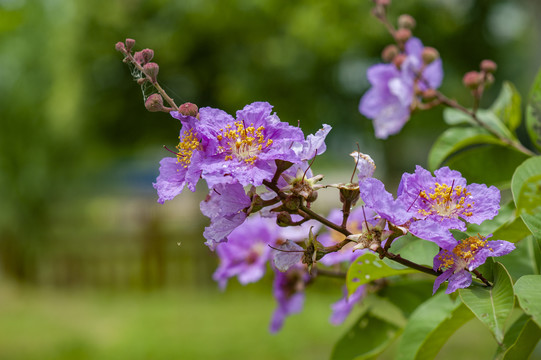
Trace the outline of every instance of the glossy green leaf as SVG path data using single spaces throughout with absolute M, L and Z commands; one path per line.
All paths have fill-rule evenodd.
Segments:
M 358 287 L 374 280 L 391 276 L 417 272 L 413 269 L 393 269 L 386 264 L 375 255 L 371 253 L 366 253 L 358 258 L 349 267 L 347 274 L 346 282 L 349 294 L 353 294 Z
M 502 345 L 498 347 L 497 351 L 494 357 L 497 360 L 517 360 L 528 359 L 535 347 L 541 336 L 541 329 L 532 321 L 531 317 L 523 314 L 520 318 L 516 320 L 505 334 L 504 340 Z
M 479 109 L 476 114 L 477 119 L 485 126 L 491 129 L 499 134 L 503 137 L 510 139 L 514 139 L 516 138 L 507 127 L 503 120 L 499 119 L 499 115 L 490 110 Z M 449 108 L 445 109 L 443 114 L 445 122 L 450 125 L 454 125 L 467 124 L 471 125 L 475 128 L 481 129 L 484 128 L 469 115 L 457 109 Z M 520 100 L 519 102 L 519 115 L 520 113 Z
M 516 249 L 504 256 L 497 258 L 507 269 L 514 282 L 525 275 L 539 274 L 537 259 L 534 252 L 538 251 L 535 246 L 537 245 L 535 240 L 531 235 L 523 240 L 515 244 Z
M 494 185 L 501 189 L 509 188 L 510 184 L 510 180 L 516 169 L 528 156 L 517 151 L 511 148 L 494 145 L 485 145 L 483 146 L 471 147 L 452 156 L 445 164 L 451 168 L 461 172 L 462 176 L 466 178 L 469 183 L 483 183 L 489 185 Z
M 492 287 L 488 287 L 476 285 L 471 286 L 465 289 L 459 289 L 459 293 L 460 297 L 464 303 L 492 332 L 495 337 L 497 342 L 502 344 L 504 336 L 504 325 L 512 310 L 514 305 L 514 293 L 511 278 L 504 266 L 496 261 L 494 268 L 494 283 Z
M 405 328 L 397 350 L 397 360 L 422 359 L 433 359 L 450 336 L 460 327 L 474 316 L 472 312 L 459 301 L 453 301 L 447 294 L 440 293 L 430 298 L 424 303 L 418 307 L 416 311 L 410 316 L 408 323 Z
M 538 326 L 541 326 L 541 275 L 527 275 L 520 278 L 515 284 L 514 288 L 521 307 L 527 315 L 531 315 L 533 320 L 537 323 Z
M 521 97 L 513 84 L 508 81 L 504 82 L 498 97 L 493 104 L 490 109 L 510 130 L 514 131 L 520 124 L 522 118 L 521 105 Z
M 541 156 L 536 156 L 528 159 L 521 164 L 516 170 L 512 178 L 512 191 L 517 210 L 524 222 L 529 229 L 537 238 L 541 238 Z
M 538 73 L 530 91 L 530 92 L 526 109 L 526 126 L 528 134 L 532 142 L 537 149 L 541 151 L 541 69 Z
M 359 360 L 373 358 L 385 350 L 394 340 L 400 333 L 402 329 L 394 324 L 383 320 L 377 317 L 370 311 L 365 311 L 355 323 L 341 338 L 334 346 L 331 356 L 331 360 L 348 360 L 352 359 Z
M 457 152 L 471 146 L 483 144 L 493 144 L 504 145 L 503 143 L 485 130 L 477 127 L 456 127 L 454 128 L 449 128 L 440 135 L 430 150 L 428 158 L 428 168 L 432 171 L 439 167 L 450 157 Z
M 410 234 L 408 234 L 395 240 L 392 245 L 390 251 L 395 254 L 399 254 L 404 258 L 419 264 L 426 265 L 432 268 L 434 256 L 438 253 L 439 249 L 435 243 L 420 239 Z M 382 260 L 393 269 L 408 269 L 407 267 L 389 259 L 386 258 Z

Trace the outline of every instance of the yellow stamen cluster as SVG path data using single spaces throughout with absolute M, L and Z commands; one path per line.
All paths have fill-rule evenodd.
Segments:
M 177 158 L 177 162 L 183 165 L 186 169 L 191 162 L 191 158 L 194 150 L 199 149 L 200 143 L 193 129 L 188 129 L 190 130 L 185 130 L 182 137 L 179 137 L 180 143 L 175 147 L 178 149 Z
M 435 189 L 431 188 L 429 190 L 433 192 L 420 191 L 419 198 L 426 200 L 431 204 L 431 210 L 420 209 L 419 214 L 426 216 L 433 214 L 437 214 L 443 216 L 449 216 L 455 214 L 459 211 L 461 216 L 471 216 L 474 214 L 470 210 L 474 202 L 465 205 L 466 198 L 472 194 L 466 190 L 466 188 L 459 185 L 455 186 L 449 186 L 446 184 L 435 183 Z
M 476 253 L 487 245 L 488 241 L 480 235 L 477 236 L 469 237 L 461 241 L 451 252 L 445 251 L 440 254 L 438 258 L 442 263 L 439 267 L 440 270 L 444 268 L 449 268 L 454 266 L 458 269 L 464 269 L 474 258 Z
M 247 127 L 246 128 L 242 121 L 236 121 L 233 125 L 229 124 L 224 129 L 220 129 L 221 134 L 216 137 L 219 141 L 226 139 L 228 146 L 220 146 L 219 150 L 227 154 L 224 160 L 233 160 L 234 157 L 248 164 L 252 164 L 257 160 L 257 156 L 263 149 L 268 147 L 273 143 L 272 139 L 265 140 L 263 133 L 265 129 L 262 125 L 256 129 L 253 124 Z

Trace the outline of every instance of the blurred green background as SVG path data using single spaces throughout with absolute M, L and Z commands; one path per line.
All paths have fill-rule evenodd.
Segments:
M 202 231 L 208 220 L 197 211 L 206 191 L 187 192 L 164 205 L 157 204 L 152 182 L 158 174 L 159 160 L 168 154 L 161 146 L 175 147 L 180 124 L 164 113 L 149 113 L 144 110 L 142 93 L 113 44 L 128 37 L 136 39 L 136 50 L 151 47 L 160 66 L 159 81 L 176 101 L 220 108 L 232 113 L 253 101 L 269 101 L 282 120 L 301 125 L 306 134 L 315 132 L 323 122 L 334 127 L 328 139 L 328 150 L 313 167 L 330 181 L 348 181 L 352 164 L 347 154 L 359 147 L 377 161 L 377 176 L 396 184 L 402 171 L 412 171 L 415 164 L 426 165 L 427 150 L 444 127 L 440 108 L 415 116 L 398 135 L 384 141 L 374 139 L 372 124 L 357 112 L 358 101 L 368 86 L 365 69 L 379 61 L 380 50 L 392 40 L 383 27 L 370 15 L 371 0 L 92 0 L 0 0 L 0 359 L 325 359 L 346 327 L 329 325 L 330 304 L 340 298 L 340 282 L 330 280 L 309 289 L 304 312 L 288 319 L 282 332 L 271 336 L 266 329 L 274 306 L 268 276 L 261 283 L 241 288 L 234 279 L 223 294 L 210 278 L 218 262 L 203 244 Z M 442 54 L 445 74 L 443 92 L 470 106 L 471 100 L 460 84 L 463 72 L 478 69 L 479 62 L 487 57 L 499 63 L 495 85 L 486 92 L 485 105 L 496 96 L 502 80 L 511 80 L 525 96 L 540 63 L 540 1 L 466 0 L 419 1 L 395 1 L 390 10 L 392 20 L 404 12 L 413 15 L 419 24 L 413 33 Z M 495 348 L 475 345 L 480 341 L 492 341 L 481 324 L 472 323 L 458 333 L 440 354 L 442 358 L 480 359 L 491 355 Z M 322 208 L 337 206 L 334 192 L 325 198 Z

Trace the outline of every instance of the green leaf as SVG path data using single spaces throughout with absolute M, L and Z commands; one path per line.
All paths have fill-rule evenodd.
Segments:
M 400 308 L 405 317 L 409 317 L 417 308 L 421 304 L 426 301 L 427 297 L 432 291 L 434 281 L 431 279 L 413 280 L 408 278 L 393 284 L 393 286 L 386 286 L 378 292 L 378 295 L 387 299 Z
M 526 109 L 526 128 L 530 138 L 535 147 L 539 150 L 541 150 L 541 69 L 537 75 L 531 88 Z
M 535 347 L 541 336 L 541 329 L 533 322 L 529 316 L 523 314 L 520 318 L 515 321 L 506 333 L 504 339 L 503 344 L 499 346 L 493 359 L 500 360 L 517 360 L 528 359 Z
M 492 287 L 487 287 L 474 285 L 466 289 L 459 289 L 459 294 L 463 302 L 492 332 L 499 344 L 503 343 L 504 333 L 504 325 L 512 310 L 514 305 L 514 293 L 511 278 L 504 266 L 496 261 L 494 268 L 494 283 Z
M 535 255 L 537 243 L 533 237 L 529 236 L 529 237 L 515 244 L 516 248 L 510 253 L 498 259 L 506 268 L 514 281 L 525 275 L 539 274 L 537 259 Z
M 484 129 L 476 127 L 457 127 L 453 128 L 449 128 L 440 135 L 430 150 L 428 158 L 428 168 L 432 171 L 439 167 L 450 157 L 457 152 L 473 145 L 486 144 L 493 144 L 504 145 L 501 141 L 491 135 Z
M 526 314 L 531 315 L 534 322 L 541 327 L 541 275 L 526 275 L 517 280 L 514 288 L 520 305 Z
M 524 222 L 529 229 L 537 238 L 541 238 L 541 156 L 536 156 L 528 159 L 521 164 L 516 170 L 512 178 L 512 191 L 517 210 Z
M 391 268 L 375 255 L 371 253 L 368 253 L 361 256 L 352 263 L 349 268 L 347 274 L 346 282 L 349 294 L 353 294 L 358 287 L 374 280 L 391 276 L 411 273 L 417 270 L 407 268 L 403 270 Z
M 522 220 L 516 213 L 515 203 L 512 200 L 505 205 L 501 207 L 497 216 L 490 220 L 483 221 L 481 224 L 469 224 L 467 232 L 470 236 L 474 236 L 478 234 L 488 234 L 492 233 L 493 235 L 492 239 L 497 239 L 509 241 L 514 243 L 519 241 L 530 235 L 531 233 Z
M 370 311 L 366 311 L 357 321 L 340 339 L 334 346 L 331 356 L 331 360 L 336 360 L 353 359 L 357 360 L 373 358 L 385 350 L 401 332 L 401 328 L 393 324 L 383 320 L 375 316 Z
M 451 157 L 445 164 L 451 168 L 461 172 L 462 176 L 468 180 L 468 183 L 483 183 L 489 185 L 494 185 L 502 189 L 509 187 L 511 178 L 516 169 L 528 156 L 510 148 L 494 145 L 486 145 L 467 149 Z
M 399 253 L 402 257 L 419 264 L 432 267 L 434 256 L 438 253 L 439 249 L 435 243 L 418 238 L 410 234 L 408 234 L 393 241 L 390 251 L 398 255 Z M 408 269 L 408 267 L 386 258 L 382 260 L 390 267 L 394 269 Z
M 417 308 L 417 309 L 411 316 L 405 328 L 397 350 L 397 360 L 422 359 L 433 359 L 450 336 L 459 328 L 473 317 L 473 313 L 465 306 L 461 302 L 451 300 L 449 296 L 443 293 L 439 293 L 428 300 Z
M 520 124 L 522 116 L 521 109 L 521 97 L 513 84 L 507 81 L 503 83 L 500 93 L 490 109 L 511 131 L 514 131 Z

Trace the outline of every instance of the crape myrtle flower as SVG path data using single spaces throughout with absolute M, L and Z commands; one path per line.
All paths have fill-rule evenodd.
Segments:
M 247 208 L 251 205 L 251 199 L 246 193 L 242 185 L 238 183 L 218 185 L 212 190 L 211 190 L 207 198 L 200 203 L 200 209 L 204 216 L 209 217 L 211 222 L 209 226 L 205 228 L 203 235 L 207 241 L 204 243 L 213 251 L 217 244 L 226 241 L 229 234 L 236 228 L 244 222 L 247 217 L 247 213 L 243 210 Z
M 451 250 L 442 249 L 435 257 L 433 267 L 437 271 L 445 271 L 436 278 L 433 289 L 434 294 L 444 281 L 448 280 L 448 286 L 445 292 L 449 294 L 460 288 L 466 288 L 472 284 L 472 275 L 470 272 L 486 262 L 487 257 L 496 257 L 506 255 L 516 248 L 514 244 L 503 240 L 487 241 L 486 238 L 492 237 L 492 233 L 486 237 L 482 237 L 481 235 L 469 237 L 461 241 Z
M 220 287 L 224 289 L 229 278 L 237 276 L 239 282 L 244 285 L 260 280 L 265 273 L 267 261 L 270 260 L 271 253 L 271 249 L 270 245 L 274 247 L 279 237 L 279 229 L 275 222 L 271 219 L 258 216 L 254 216 L 249 218 L 242 224 L 232 231 L 227 238 L 227 242 L 220 243 L 216 247 L 216 252 L 220 260 L 220 264 L 212 278 L 217 281 Z
M 402 199 L 394 199 L 393 195 L 386 191 L 384 185 L 380 180 L 373 178 L 368 178 L 359 183 L 361 197 L 365 204 L 378 214 L 382 219 L 386 220 L 392 224 L 407 229 L 415 235 L 423 239 L 435 242 L 441 247 L 446 248 L 452 247 L 456 245 L 456 241 L 448 230 L 437 223 L 428 221 L 423 221 L 415 224 L 412 231 L 412 220 L 415 213 L 410 207 L 407 202 L 402 201 Z
M 296 142 L 304 142 L 304 136 L 301 129 L 280 121 L 276 114 L 271 114 L 272 106 L 265 102 L 256 102 L 246 106 L 236 114 L 236 119 L 221 110 L 208 108 L 200 109 L 200 121 L 198 125 L 198 131 L 208 142 L 204 148 L 205 153 L 201 163 L 202 177 L 207 181 L 209 188 L 213 188 L 219 184 L 225 184 L 237 182 L 244 186 L 249 185 L 259 186 L 266 180 L 271 180 L 276 170 L 275 160 L 282 160 L 294 163 L 300 162 L 299 156 L 291 147 Z
M 494 186 L 487 187 L 483 184 L 468 184 L 458 171 L 450 170 L 447 166 L 434 171 L 434 176 L 428 171 L 419 166 L 417 166 L 414 174 L 404 173 L 398 189 L 398 199 L 413 212 L 415 221 L 411 222 L 409 229 L 415 236 L 428 239 L 432 230 L 436 228 L 466 230 L 466 222 L 480 224 L 485 220 L 491 219 L 499 213 L 500 191 Z M 435 241 L 440 247 L 450 250 L 455 246 L 456 242 L 451 241 L 452 235 L 448 232 L 448 240 L 440 241 Z
M 304 303 L 305 295 L 304 291 L 306 284 L 310 281 L 310 276 L 305 266 L 300 264 L 289 268 L 287 272 L 283 272 L 275 270 L 275 277 L 273 283 L 273 294 L 278 304 L 272 316 L 270 326 L 270 331 L 274 333 L 278 332 L 282 327 L 286 317 L 293 314 L 298 313 L 302 310 Z
M 184 116 L 176 112 L 172 112 L 172 116 L 182 121 L 182 127 L 180 131 L 179 143 L 176 147 L 178 151 L 176 158 L 170 157 L 163 158 L 160 162 L 160 173 L 153 186 L 157 191 L 158 195 L 158 202 L 163 204 L 167 200 L 171 200 L 182 192 L 186 185 L 191 191 L 195 191 L 196 185 L 201 175 L 201 160 L 203 156 L 202 149 L 201 139 L 196 129 L 197 119 L 190 116 Z
M 331 305 L 332 313 L 330 319 L 331 324 L 335 325 L 339 325 L 344 322 L 348 315 L 349 315 L 355 304 L 358 304 L 366 294 L 366 285 L 360 285 L 354 293 L 348 296 L 348 292 L 347 287 L 343 287 L 344 296 L 338 301 Z
M 443 73 L 441 59 L 436 59 L 426 66 L 422 60 L 423 44 L 418 38 L 412 37 L 405 44 L 405 59 L 399 68 L 394 64 L 378 64 L 368 68 L 367 77 L 372 86 L 361 99 L 359 106 L 360 113 L 373 120 L 376 138 L 385 139 L 390 135 L 398 133 L 408 120 L 416 101 L 415 86 L 421 91 L 438 88 L 441 84 Z

